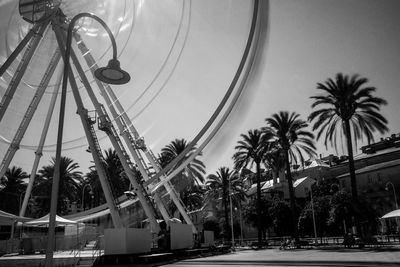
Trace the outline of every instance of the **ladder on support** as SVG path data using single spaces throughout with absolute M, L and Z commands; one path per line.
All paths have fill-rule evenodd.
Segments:
M 93 126 L 96 121 L 93 121 L 91 117 L 88 114 L 87 118 L 87 122 L 89 126 L 90 132 L 90 133 L 94 142 L 95 152 L 97 154 L 104 169 L 106 169 L 104 165 L 105 160 L 97 137 L 96 132 Z M 110 190 L 112 197 L 113 195 L 113 201 L 116 208 L 119 209 L 119 203 L 117 203 L 116 198 L 117 200 L 116 192 L 110 177 L 107 171 L 105 171 L 105 176 L 107 180 L 107 183 L 109 187 L 109 192 Z
M 100 156 L 102 155 L 101 151 L 99 148 L 98 141 L 91 120 L 88 115 L 88 110 L 84 106 L 80 94 L 72 69 L 69 72 L 69 81 L 77 108 L 77 112 L 81 120 L 82 125 L 90 147 L 92 151 L 92 155 L 96 166 L 98 175 L 110 213 L 113 223 L 115 228 L 122 228 L 123 224 L 117 207 L 115 203 L 115 199 L 112 195 L 109 181 L 108 183 L 107 173 L 104 167 L 104 162 Z M 53 18 L 52 21 L 53 29 L 55 33 L 58 45 L 63 55 L 65 55 L 65 34 L 60 23 L 64 23 L 64 19 L 60 22 L 59 18 Z M 75 67 L 82 76 L 82 70 L 78 68 L 80 66 L 75 57 L 74 59 L 73 49 L 71 55 L 75 61 Z
M 140 187 L 138 190 L 141 190 L 145 198 L 147 203 L 151 208 L 153 210 L 154 214 L 157 214 L 157 210 L 155 209 L 154 204 L 147 192 L 143 186 L 143 184 L 140 179 L 140 178 L 135 172 L 136 168 L 135 166 L 130 159 L 129 155 L 126 151 L 122 142 L 118 135 L 116 130 L 113 125 L 103 105 L 100 105 L 101 110 L 101 114 L 97 114 L 99 115 L 99 129 L 105 132 L 109 135 L 113 136 L 115 139 L 117 143 L 119 148 L 124 156 L 124 159 L 126 163 L 129 167 L 131 171 L 134 175 L 137 182 Z
M 126 127 L 122 118 L 116 112 L 112 105 L 105 89 L 105 87 L 109 87 L 108 85 L 104 84 L 97 80 L 95 80 L 100 90 L 100 94 L 102 95 L 110 109 L 111 112 L 115 120 L 119 130 L 119 134 L 124 138 L 125 143 L 128 147 L 134 160 L 137 165 L 135 166 L 131 165 L 130 167 L 136 172 L 136 166 L 142 176 L 142 178 L 136 175 L 139 179 L 137 181 L 143 192 L 145 194 L 150 196 L 148 189 L 143 186 L 143 179 L 146 179 L 147 175 L 146 166 L 142 165 L 139 159 L 140 154 L 134 149 L 131 142 L 126 138 L 125 131 Z M 79 48 L 87 64 L 93 73 L 98 67 L 89 50 L 84 43 L 78 34 L 75 33 L 74 37 Z M 169 215 L 167 210 L 164 204 L 161 199 L 162 198 L 155 193 L 154 198 L 155 204 L 158 208 L 164 220 L 169 220 Z M 123 157 L 129 157 L 129 155 L 127 156 L 125 152 Z M 116 131 L 114 135 L 117 135 Z
M 147 193 L 142 190 L 140 185 L 137 180 L 137 177 L 133 171 L 129 163 L 126 159 L 126 151 L 124 154 L 124 147 L 117 134 L 104 108 L 99 102 L 96 97 L 81 65 L 79 60 L 71 48 L 71 57 L 77 71 L 93 105 L 99 117 L 100 127 L 108 136 L 121 162 L 123 168 L 130 181 L 145 212 L 151 224 L 151 229 L 153 232 L 157 232 L 161 229 L 157 223 L 155 210 L 151 200 Z M 60 43 L 64 43 L 66 38 L 66 33 L 60 33 L 62 27 L 57 27 L 56 34 L 61 35 L 58 39 L 60 39 Z M 79 94 L 76 87 L 73 91 L 75 94 Z M 78 107 L 83 105 L 80 98 Z

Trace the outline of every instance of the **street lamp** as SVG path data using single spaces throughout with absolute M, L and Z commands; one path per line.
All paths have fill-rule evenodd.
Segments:
M 232 246 L 234 249 L 234 234 L 233 219 L 232 202 L 232 193 L 229 194 L 230 198 L 230 206 L 231 222 L 231 238 Z M 230 190 L 228 191 L 231 191 L 231 187 L 229 182 L 229 188 Z
M 314 236 L 315 240 L 314 242 L 316 245 L 318 241 L 317 240 L 317 231 L 316 227 L 315 214 L 313 200 L 312 188 L 310 186 L 310 190 L 311 204 L 312 212 L 313 222 Z
M 391 185 L 393 189 L 394 195 L 395 205 L 396 209 L 399 209 L 397 201 L 397 199 L 395 187 L 392 182 L 390 182 L 390 181 L 386 183 L 385 188 L 386 191 L 389 191 L 389 185 Z
M 71 52 L 72 34 L 75 24 L 80 18 L 89 17 L 100 23 L 107 32 L 111 40 L 113 49 L 113 58 L 105 68 L 101 68 L 95 73 L 95 77 L 101 81 L 112 84 L 123 84 L 129 82 L 130 78 L 128 73 L 120 69 L 118 60 L 117 59 L 117 51 L 115 39 L 111 31 L 105 22 L 95 15 L 88 13 L 80 13 L 72 18 L 69 24 L 67 32 L 67 38 L 65 46 L 64 67 L 62 88 L 60 104 L 59 122 L 58 129 L 56 152 L 55 168 L 52 189 L 49 222 L 48 242 L 46 252 L 46 266 L 49 267 L 53 266 L 53 252 L 55 244 L 55 221 L 57 206 L 58 192 L 60 176 L 60 162 L 61 156 L 64 121 L 67 88 L 70 64 L 69 61 Z

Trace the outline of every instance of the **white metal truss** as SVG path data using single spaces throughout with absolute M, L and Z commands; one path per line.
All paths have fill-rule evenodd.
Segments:
M 63 76 L 63 72 L 61 70 L 57 79 L 56 85 L 54 87 L 54 91 L 53 91 L 45 121 L 37 149 L 35 152 L 35 157 L 30 176 L 27 188 L 24 195 L 24 199 L 20 211 L 19 216 L 24 217 L 26 210 L 32 191 L 36 175 L 40 160 L 43 154 L 42 152 L 50 124 L 51 119 L 53 114 L 56 101 L 61 82 Z
M 145 181 L 147 181 L 157 172 L 161 170 L 161 168 L 156 158 L 151 150 L 146 145 L 143 137 L 141 137 L 131 121 L 130 120 L 112 89 L 109 85 L 96 80 L 101 94 L 109 108 L 114 119 L 120 131 L 120 134 L 123 138 Z M 173 185 L 168 181 L 164 186 L 175 205 L 186 222 L 188 224 L 192 225 L 192 231 L 197 234 L 197 230 L 187 213 L 185 206 L 175 190 Z M 79 35 L 75 33 L 74 37 L 83 56 L 92 73 L 98 68 L 98 67 L 92 55 Z M 155 191 L 154 196 L 156 203 L 160 210 L 165 221 L 170 218 L 165 209 L 160 196 Z M 153 184 L 149 184 L 146 188 L 147 193 L 150 194 L 153 188 Z M 148 164 L 140 153 L 144 153 L 149 162 Z M 117 107 L 120 114 L 116 112 L 114 105 Z M 161 175 L 160 179 L 161 181 L 165 178 Z
M 138 133 L 109 85 L 102 83 L 96 79 L 97 84 L 116 124 L 124 142 L 120 138 L 105 108 L 98 100 L 73 49 L 71 49 L 71 59 L 98 116 L 98 128 L 106 133 L 121 162 L 124 170 L 149 220 L 153 232 L 159 232 L 159 226 L 156 219 L 158 209 L 164 220 L 169 220 L 170 216 L 158 192 L 152 194 L 153 184 L 145 185 L 161 168 L 151 150 L 147 148 L 143 138 Z M 53 55 L 27 110 L 0 165 L 0 177 L 4 175 L 20 145 L 43 95 L 56 69 L 61 57 L 65 57 L 65 42 L 67 25 L 63 16 L 58 13 L 47 21 L 35 24 L 6 61 L 0 68 L 1 77 L 20 53 L 25 49 L 20 62 L 10 81 L 7 89 L 0 102 L 0 124 L 33 56 L 40 43 L 42 36 L 46 29 L 50 29 L 49 24 L 57 39 L 58 47 Z M 95 121 L 88 115 L 88 110 L 84 107 L 72 68 L 71 67 L 68 76 L 74 99 L 78 109 L 78 113 L 89 145 L 114 226 L 118 228 L 124 227 L 119 212 L 119 205 L 116 201 L 117 196 L 113 195 L 111 183 L 104 166 L 104 158 L 99 144 L 94 126 Z M 38 146 L 28 185 L 19 215 L 24 216 L 33 185 L 39 162 L 42 155 L 42 151 L 55 105 L 61 79 L 61 74 L 54 90 Z M 163 185 L 187 224 L 192 225 L 193 232 L 197 232 L 179 196 L 169 181 Z M 75 40 L 93 74 L 98 67 L 90 52 L 78 34 L 75 33 Z M 137 167 L 143 179 L 136 172 Z M 130 154 L 125 148 L 126 144 Z M 164 176 L 159 178 L 162 182 Z M 129 157 L 132 156 L 133 163 Z M 147 158 L 147 163 L 143 155 Z
M 16 151 L 19 149 L 20 143 L 26 131 L 37 108 L 48 85 L 51 78 L 54 73 L 59 61 L 61 56 L 58 48 L 54 53 L 46 70 L 39 85 L 35 94 L 33 97 L 31 102 L 27 109 L 23 118 L 8 149 L 0 166 L 0 177 L 3 177 L 6 172 L 9 165 L 14 156 Z

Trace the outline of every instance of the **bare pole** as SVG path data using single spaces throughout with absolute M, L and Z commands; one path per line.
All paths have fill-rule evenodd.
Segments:
M 60 179 L 60 173 L 61 155 L 63 134 L 64 122 L 65 109 L 66 101 L 67 86 L 68 80 L 69 64 L 68 57 L 64 57 L 64 71 L 62 88 L 61 95 L 60 108 L 58 130 L 56 150 L 56 157 L 52 184 L 51 201 L 49 220 L 48 239 L 46 253 L 46 267 L 53 267 L 53 253 L 55 245 L 55 236 L 56 216 L 58 200 L 59 183 Z

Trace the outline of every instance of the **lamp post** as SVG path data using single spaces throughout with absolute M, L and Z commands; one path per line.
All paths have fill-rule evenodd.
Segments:
M 316 245 L 318 241 L 317 240 L 317 232 L 316 227 L 315 214 L 313 200 L 312 188 L 310 186 L 310 190 L 311 204 L 312 212 L 313 222 L 314 236 L 315 240 L 314 242 Z
M 229 194 L 230 198 L 230 206 L 231 222 L 231 238 L 232 246 L 234 249 L 234 235 L 233 220 L 233 214 L 232 199 L 232 193 Z M 231 189 L 230 185 L 229 183 L 229 188 Z
M 87 17 L 94 19 L 101 24 L 101 25 L 106 31 L 111 40 L 113 49 L 113 58 L 109 61 L 108 65 L 95 71 L 95 77 L 101 81 L 112 84 L 123 84 L 129 82 L 130 78 L 129 74 L 121 69 L 119 62 L 117 59 L 117 50 L 115 38 L 106 23 L 98 17 L 89 13 L 80 13 L 72 18 L 69 24 L 67 32 L 67 38 L 65 46 L 64 67 L 62 89 L 61 93 L 60 108 L 58 130 L 57 139 L 55 167 L 52 187 L 50 212 L 49 221 L 48 241 L 46 251 L 46 262 L 45 266 L 49 267 L 53 266 L 53 253 L 55 245 L 55 221 L 56 215 L 58 194 L 60 175 L 60 164 L 62 145 L 64 122 L 66 99 L 69 71 L 70 66 L 69 61 L 71 52 L 72 32 L 75 24 L 80 18 Z
M 396 209 L 399 209 L 397 201 L 397 199 L 395 187 L 392 182 L 387 182 L 385 186 L 385 190 L 388 191 L 389 191 L 389 187 L 387 186 L 391 185 L 393 189 L 395 204 Z

